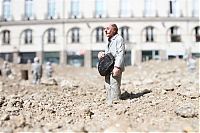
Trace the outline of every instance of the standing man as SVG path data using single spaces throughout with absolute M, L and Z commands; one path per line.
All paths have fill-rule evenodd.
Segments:
M 32 83 L 35 84 L 40 84 L 41 79 L 42 75 L 42 66 L 39 62 L 39 58 L 37 57 L 34 58 L 34 63 L 32 65 L 32 69 L 33 79 Z
M 53 68 L 51 62 L 48 61 L 46 64 L 46 69 L 45 67 L 46 73 L 46 77 L 49 78 L 47 79 L 52 78 L 53 70 Z
M 187 64 L 189 72 L 194 72 L 196 68 L 196 61 L 194 57 L 190 54 L 187 60 Z
M 119 100 L 120 98 L 121 92 L 120 88 L 121 84 L 122 72 L 123 72 L 125 68 L 124 66 L 124 62 L 125 46 L 123 38 L 118 34 L 118 28 L 116 24 L 109 24 L 109 25 L 105 27 L 105 31 L 106 35 L 108 38 L 108 43 L 106 47 L 105 52 L 102 51 L 98 53 L 98 58 L 101 59 L 105 54 L 110 53 L 115 57 L 114 69 L 113 70 L 111 74 L 105 76 L 105 85 L 107 92 L 107 99 L 108 104 L 112 104 L 114 102 Z
M 4 61 L 2 68 L 2 75 L 6 77 L 7 77 L 12 74 L 11 68 L 8 62 L 6 61 Z

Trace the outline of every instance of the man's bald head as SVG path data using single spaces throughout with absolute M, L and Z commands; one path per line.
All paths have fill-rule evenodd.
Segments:
M 111 24 L 111 25 L 114 29 L 115 30 L 115 34 L 119 33 L 118 32 L 118 28 L 116 24 Z
M 110 38 L 117 34 L 118 32 L 118 28 L 116 24 L 110 24 L 106 27 L 105 28 L 105 32 L 107 37 Z

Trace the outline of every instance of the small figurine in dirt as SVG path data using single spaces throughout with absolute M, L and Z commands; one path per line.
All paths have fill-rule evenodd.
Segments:
M 11 68 L 8 62 L 6 61 L 4 61 L 2 68 L 2 75 L 5 77 L 7 77 L 12 74 Z
M 45 71 L 46 69 L 46 74 L 47 78 L 51 78 L 53 73 L 53 68 L 51 62 L 47 62 L 46 65 Z
M 108 38 L 108 43 L 105 49 L 105 51 L 100 51 L 98 54 L 98 58 L 100 61 L 103 57 L 104 59 L 105 54 L 110 53 L 115 57 L 115 60 L 114 67 L 111 73 L 105 76 L 105 87 L 107 91 L 107 103 L 110 105 L 114 103 L 119 101 L 121 96 L 121 91 L 120 89 L 122 76 L 122 72 L 124 72 L 125 68 L 124 60 L 125 50 L 125 44 L 123 39 L 121 35 L 118 34 L 118 28 L 116 24 L 110 24 L 105 27 L 105 33 Z
M 39 58 L 37 57 L 34 58 L 34 63 L 32 65 L 32 69 L 33 79 L 32 83 L 35 84 L 40 84 L 41 79 L 42 75 L 42 66 L 39 62 Z
M 196 68 L 196 61 L 194 57 L 191 56 L 193 55 L 190 55 L 187 61 L 188 70 L 191 72 L 193 72 Z

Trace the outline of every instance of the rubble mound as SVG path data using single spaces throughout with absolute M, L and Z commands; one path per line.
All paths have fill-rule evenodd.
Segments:
M 0 131 L 5 132 L 56 132 L 60 131 L 83 132 L 131 132 L 182 132 L 199 132 L 199 60 L 196 70 L 193 72 L 188 71 L 186 61 L 176 59 L 167 61 L 150 61 L 142 63 L 137 66 L 128 66 L 123 74 L 121 87 L 122 95 L 121 100 L 111 106 L 106 105 L 106 91 L 104 87 L 104 77 L 100 76 L 96 68 L 81 68 L 66 66 L 61 66 L 53 65 L 55 72 L 53 75 L 53 79 L 47 80 L 44 74 L 40 85 L 35 85 L 31 84 L 31 65 L 12 64 L 12 71 L 15 73 L 12 79 L 0 76 Z M 28 70 L 29 80 L 23 80 L 21 77 L 21 70 Z

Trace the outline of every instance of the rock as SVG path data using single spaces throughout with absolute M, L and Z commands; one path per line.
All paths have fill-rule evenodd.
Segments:
M 60 87 L 63 89 L 74 89 L 79 87 L 79 85 L 73 81 L 66 80 L 62 80 L 60 84 Z
M 187 88 L 182 88 L 176 93 L 179 95 L 185 96 L 191 98 L 196 98 L 200 97 L 200 93 L 199 90 L 194 87 L 189 87 Z
M 87 118 L 87 117 L 91 119 L 92 115 L 94 115 L 94 113 L 88 108 L 84 108 L 81 112 L 81 116 L 83 116 L 83 118 Z
M 3 91 L 3 87 L 4 83 L 2 82 L 0 82 L 0 92 Z
M 7 76 L 9 77 L 8 78 L 12 80 L 16 78 L 13 76 L 15 75 L 11 74 Z
M 17 107 L 7 107 L 6 110 L 8 112 L 19 112 L 21 110 Z
M 16 127 L 21 127 L 21 128 L 25 127 L 26 123 L 25 117 L 23 116 L 17 116 L 14 120 Z
M 133 83 L 129 80 L 122 80 L 121 83 L 123 85 L 127 85 Z
M 166 91 L 174 91 L 176 87 L 177 86 L 173 83 L 172 82 L 171 80 L 169 84 L 165 83 L 164 82 L 163 89 Z
M 57 81 L 53 78 L 49 78 L 49 79 L 42 80 L 41 83 L 42 84 L 47 85 L 45 86 L 54 85 L 58 85 Z
M 135 86 L 139 86 L 143 84 L 142 81 L 133 81 L 133 85 Z
M 198 115 L 198 111 L 192 103 L 183 103 L 185 104 L 181 104 L 175 111 L 176 114 L 182 117 L 187 118 L 191 118 L 199 116 Z
M 11 107 L 17 107 L 22 108 L 23 106 L 23 100 L 21 99 L 19 99 L 15 97 L 16 98 L 11 99 L 8 101 L 8 105 L 6 106 Z
M 120 120 L 117 121 L 112 124 L 110 125 L 112 126 L 110 126 L 104 130 L 104 133 L 109 133 L 114 132 L 112 133 L 117 132 L 130 132 L 131 130 L 131 126 L 128 124 L 131 122 Z
M 10 120 L 10 116 L 7 114 L 5 114 L 1 117 L 1 121 L 5 121 Z
M 13 133 L 13 128 L 12 130 L 9 126 L 9 128 L 4 128 L 0 131 L 2 132 L 7 133 Z
M 149 84 L 153 84 L 155 82 L 151 79 L 145 79 L 143 82 L 143 84 L 147 84 L 145 85 Z
M 0 96 L 0 107 L 4 104 L 5 100 L 5 97 L 4 96 Z

